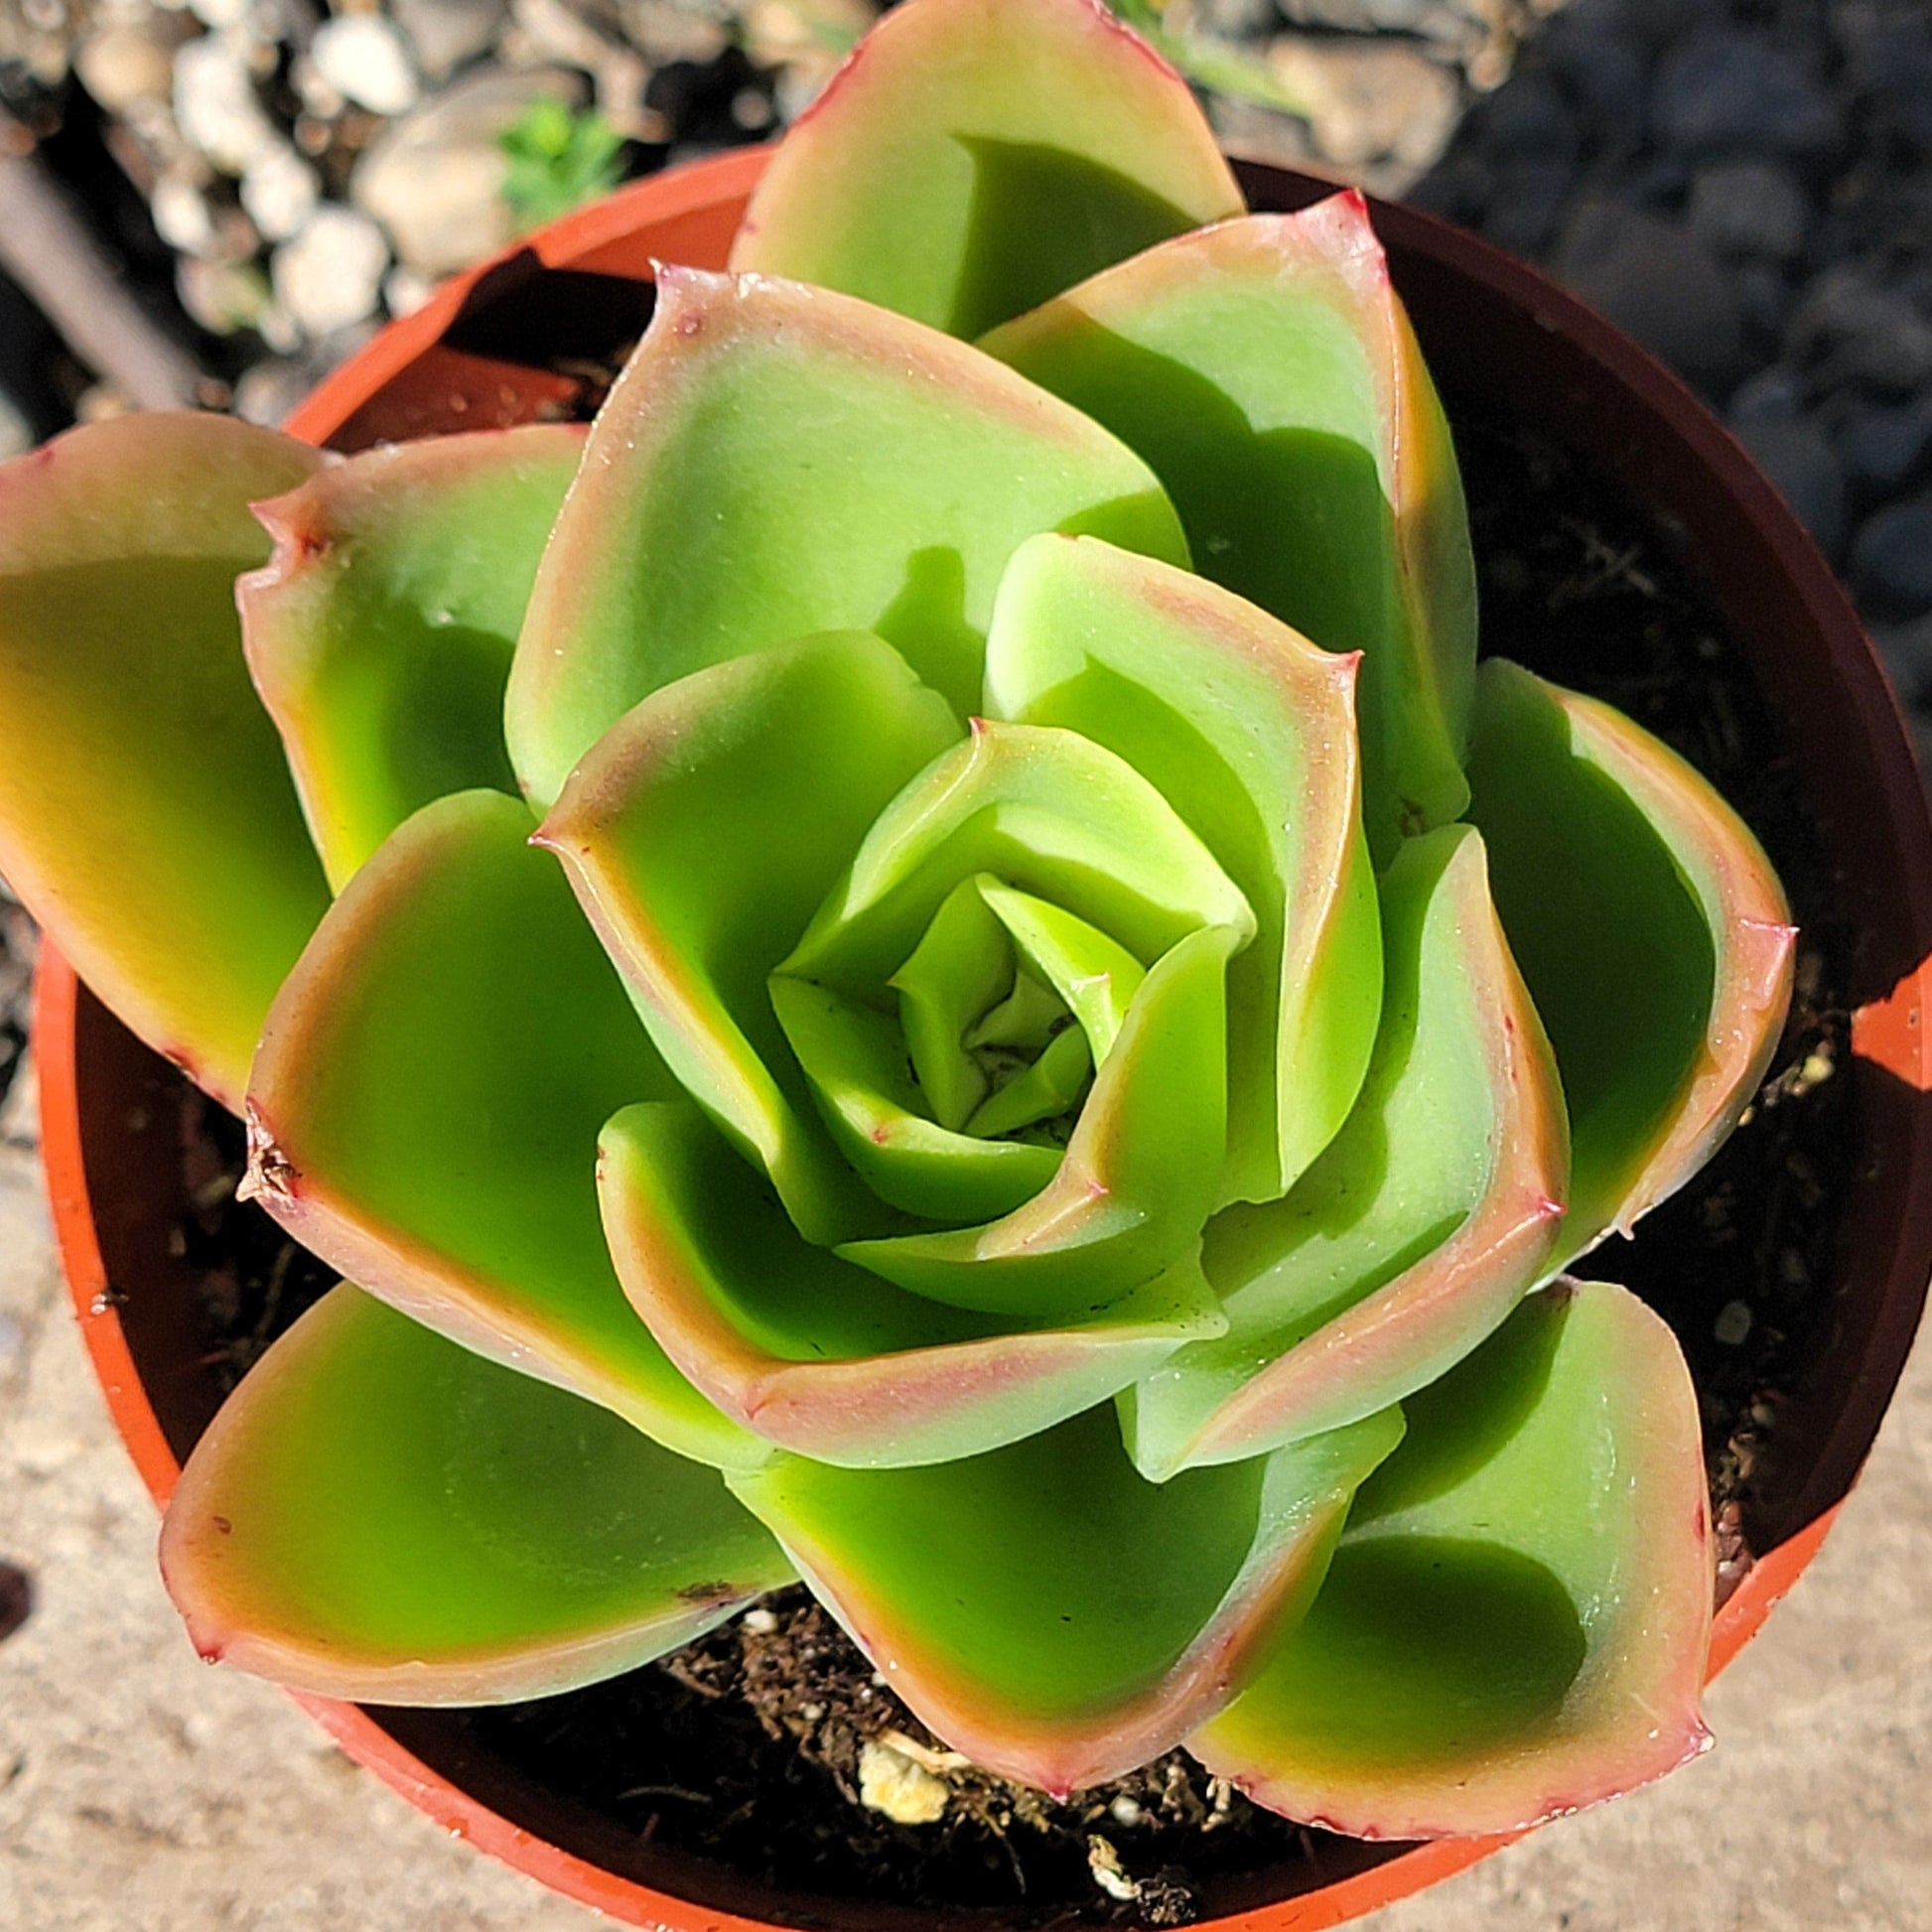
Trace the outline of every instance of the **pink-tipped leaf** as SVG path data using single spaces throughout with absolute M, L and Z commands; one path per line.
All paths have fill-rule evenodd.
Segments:
M 83 427 L 0 469 L 0 870 L 81 976 L 133 1031 L 230 1108 L 239 1109 L 254 1041 L 269 1004 L 329 901 L 276 733 L 250 685 L 234 610 L 234 578 L 264 562 L 269 541 L 249 513 L 250 500 L 290 490 L 323 463 L 320 453 L 274 432 L 214 416 L 148 414 Z
M 1099 0 L 913 0 L 879 23 L 779 146 L 753 199 L 733 250 L 732 267 L 831 286 L 968 339 L 1155 242 L 1242 211 L 1241 195 L 1185 82 Z
M 717 1471 L 663 1449 L 607 1410 L 477 1356 L 345 1284 L 280 1338 L 226 1404 L 191 1457 L 171 1502 L 160 1546 L 164 1578 L 202 1655 L 315 1695 L 395 1705 L 492 1704 L 555 1694 L 619 1674 L 695 1638 L 793 1574 L 767 1533 L 730 1495 Z
M 1699 1714 L 1714 1600 L 1708 1502 L 1696 1393 L 1669 1328 L 1624 1290 L 1604 1283 L 1564 1283 L 1529 1299 L 1483 1348 L 1404 1405 L 1409 1427 L 1403 1446 L 1364 1485 L 1314 1606 L 1264 1662 L 1250 1688 L 1188 1743 L 1195 1756 L 1265 1805 L 1306 1823 L 1365 1838 L 1409 1839 L 1520 1830 L 1646 1783 L 1701 1752 L 1711 1740 Z
M 379 446 L 320 472 L 297 489 L 254 506 L 276 547 L 266 567 L 241 579 L 237 593 L 248 662 L 258 690 L 282 734 L 312 831 L 337 891 L 401 821 L 438 796 L 479 786 L 515 791 L 502 734 L 503 695 L 514 645 L 544 543 L 583 450 L 584 429 L 557 423 Z

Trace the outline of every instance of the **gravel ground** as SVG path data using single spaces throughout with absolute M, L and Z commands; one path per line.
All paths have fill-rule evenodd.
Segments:
M 1573 0 L 1566 10 L 1489 0 L 1197 0 L 1170 22 L 1239 47 L 1302 116 L 1227 97 L 1212 105 L 1230 144 L 1412 196 L 1549 267 L 1686 372 L 1756 454 L 1846 577 L 1932 749 L 1932 19 L 1920 0 Z M 633 172 L 766 132 L 812 94 L 871 0 L 398 0 L 329 13 L 315 0 L 0 0 L 0 158 L 37 148 L 210 395 L 272 420 L 329 364 L 456 265 L 510 235 L 497 135 L 541 96 L 597 106 L 623 141 L 619 165 Z M 154 1579 L 152 1514 L 112 1437 L 61 1302 L 38 1195 L 29 1083 L 16 1078 L 0 1108 L 0 1924 L 56 1932 L 199 1932 L 205 1927 L 564 1931 L 590 1918 L 445 1840 L 345 1761 L 266 1686 L 198 1669 Z M 1711 1698 L 1721 1748 L 1660 1787 L 1547 1831 L 1444 1888 L 1369 1922 L 1379 1931 L 1932 1932 L 1932 1636 L 1920 1582 L 1932 1569 L 1932 1353 L 1922 1346 L 1861 1491 L 1806 1585 Z M 119 403 L 0 276 L 0 452 Z M 0 898 L 0 1089 L 21 1051 L 30 929 Z

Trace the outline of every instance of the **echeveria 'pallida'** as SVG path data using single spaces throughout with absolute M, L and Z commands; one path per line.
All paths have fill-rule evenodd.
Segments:
M 1782 1021 L 1792 938 L 1756 843 L 1693 769 L 1612 710 L 1476 655 L 1473 571 L 1449 432 L 1359 198 L 1250 217 L 1185 88 L 1094 0 L 912 0 L 880 25 L 770 163 L 726 272 L 664 267 L 651 326 L 593 425 L 486 432 L 332 460 L 265 430 L 187 416 L 97 425 L 0 471 L 0 866 L 127 1023 L 249 1121 L 252 1192 L 345 1280 L 270 1350 L 194 1454 L 166 1523 L 165 1573 L 201 1648 L 315 1693 L 408 1703 L 528 1697 L 629 1668 L 800 1574 L 938 1733 L 988 1767 L 1062 1792 L 1182 1743 L 1290 1815 L 1375 1836 L 1518 1827 L 1656 1775 L 1696 1750 L 1711 1584 L 1696 1403 L 1669 1332 L 1621 1289 L 1558 1282 L 1564 1263 L 1682 1184 L 1738 1118 Z

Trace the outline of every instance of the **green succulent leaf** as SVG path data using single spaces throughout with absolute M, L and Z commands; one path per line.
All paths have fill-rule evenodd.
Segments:
M 1773 1053 L 1790 1000 L 1794 934 L 1782 890 L 1752 834 L 1693 767 L 1619 713 L 1496 659 L 1480 673 L 1471 760 L 1472 816 L 1489 846 L 1494 895 L 1513 950 L 1551 1038 L 1570 1111 L 1575 1170 L 1562 1254 L 1575 1257 L 1612 1227 L 1623 1232 L 1700 1169 L 1736 1124 Z
M 1257 938 L 1229 967 L 1229 1149 L 1223 1198 L 1270 1200 L 1285 1191 L 1335 1134 L 1358 1092 L 1374 1037 L 1382 979 L 1374 886 L 1360 823 L 1352 661 L 1323 654 L 1256 609 L 1194 577 L 1093 540 L 1046 536 L 1022 547 L 1003 582 L 987 648 L 987 708 L 995 718 L 1069 729 L 1116 754 L 1154 785 L 1225 868 L 1256 913 Z
M 881 813 L 780 971 L 865 996 L 886 983 L 913 953 L 957 884 L 983 874 L 1055 904 L 1104 932 L 1139 960 L 1150 962 L 1202 925 L 1229 926 L 1244 940 L 1255 930 L 1254 912 L 1213 856 L 1149 781 L 1115 754 L 1071 731 L 975 720 L 970 737 L 937 759 Z
M 916 1294 L 961 1308 L 1043 1318 L 1097 1309 L 1151 1280 L 1191 1249 L 1214 1202 L 1226 1143 L 1226 964 L 1246 936 L 1239 926 L 1209 925 L 1189 933 L 1155 963 L 1131 1004 L 1119 1038 L 1098 1072 L 1052 1180 L 1026 1204 L 983 1226 L 846 1242 L 838 1252 Z
M 273 432 L 214 416 L 149 414 L 83 427 L 0 469 L 0 869 L 83 979 L 133 1031 L 227 1106 L 238 1109 L 261 1018 L 329 901 L 276 734 L 250 687 L 233 607 L 234 577 L 263 563 L 269 547 L 247 504 L 294 487 L 323 462 L 320 453 Z
M 834 287 L 959 336 L 973 337 L 1108 265 L 1198 224 L 1242 212 L 1241 195 L 1185 82 L 1096 0 L 926 0 L 880 23 L 778 149 L 754 196 L 732 254 L 732 267 Z
M 1297 1620 L 1319 1582 L 1352 1492 L 1401 1437 L 1393 1412 L 1260 1459 L 1148 1484 L 1127 1462 L 1107 1411 L 1095 1410 L 996 1452 L 915 1470 L 849 1471 L 788 1456 L 731 1482 L 735 1492 L 769 1527 L 810 1584 L 927 1725 L 980 1766 L 1062 1795 L 1145 1764 L 1181 1738 Z
M 254 506 L 276 545 L 268 566 L 241 579 L 237 592 L 249 668 L 284 741 L 315 840 L 337 891 L 404 819 L 435 798 L 477 786 L 516 790 L 502 739 L 503 695 L 514 645 L 543 546 L 584 448 L 584 430 L 573 425 L 532 425 L 380 447 L 321 471 L 292 492 Z
M 1337 1138 L 1286 1199 L 1226 1210 L 1208 1225 L 1202 1261 L 1231 1322 L 1227 1336 L 1184 1349 L 1122 1398 L 1123 1432 L 1139 1467 L 1156 1480 L 1194 1462 L 1231 1460 L 1352 1422 L 1412 1395 L 1481 1343 L 1550 1268 L 1567 1180 L 1567 1125 L 1552 1056 L 1489 900 L 1481 838 L 1463 825 L 1408 841 L 1381 881 L 1387 984 L 1382 1029 L 1358 1104 Z
M 531 850 L 528 807 L 495 792 L 471 790 L 428 805 L 398 830 L 338 899 L 271 1010 L 249 1089 L 250 1187 L 294 1237 L 372 1293 L 463 1345 L 601 1404 L 682 1454 L 714 1462 L 759 1460 L 763 1447 L 716 1413 L 680 1376 L 624 1300 L 602 1237 L 594 1180 L 597 1134 L 620 1105 L 676 1091 L 549 855 Z
M 860 1233 L 869 1219 L 851 1176 L 824 1137 L 775 1018 L 765 978 L 798 938 L 881 810 L 958 735 L 950 710 L 887 643 L 860 631 L 806 637 L 691 674 L 636 705 L 582 763 L 537 837 L 561 858 L 583 906 L 619 967 L 655 1041 L 682 1084 L 770 1176 L 799 1226 L 816 1241 Z
M 1104 932 L 1050 902 L 983 878 L 978 884 L 984 901 L 1006 927 L 1024 961 L 1053 990 L 1083 1033 L 1091 1065 L 1103 1063 L 1121 1033 L 1131 1001 L 1146 976 L 1141 962 Z M 988 1132 L 983 1126 L 969 1131 Z
M 630 1107 L 608 1124 L 601 1146 L 600 1191 L 609 1243 L 627 1295 L 674 1361 L 724 1412 L 776 1444 L 827 1462 L 853 1466 L 901 1466 L 974 1455 L 1049 1427 L 1111 1395 L 1187 1341 L 1220 1331 L 1223 1318 L 1191 1258 L 1110 1308 L 1063 1320 L 989 1317 L 903 1294 L 876 1276 L 804 1241 L 753 1173 L 688 1102 Z
M 912 953 L 887 983 L 897 993 L 899 1034 L 933 1120 L 948 1131 L 961 1128 L 988 1091 L 990 1079 L 967 1045 L 967 1034 L 995 1007 L 1018 997 L 1013 946 L 1005 925 L 993 912 L 978 878 L 961 881 L 942 902 Z
M 1379 862 L 1387 862 L 1400 838 L 1458 817 L 1468 797 L 1462 770 L 1476 645 L 1474 583 L 1462 493 L 1446 420 L 1359 196 L 1348 193 L 1292 215 L 1252 216 L 1188 234 L 1109 270 L 984 339 L 983 347 L 1114 431 L 1148 461 L 1173 496 L 1200 571 L 1333 651 L 1360 650 L 1364 818 Z
M 1357 1836 L 1403 1839 L 1518 1830 L 1644 1783 L 1697 1754 L 1710 1742 L 1698 1713 L 1713 1605 L 1709 1514 L 1696 1395 L 1669 1328 L 1624 1290 L 1605 1284 L 1563 1284 L 1528 1300 L 1483 1348 L 1404 1405 L 1410 1428 L 1401 1448 L 1364 1485 L 1313 1608 L 1268 1657 L 1249 1689 L 1188 1742 L 1201 1761 L 1273 1809 Z
M 608 1411 L 469 1352 L 349 1286 L 341 1286 L 278 1340 L 223 1409 L 186 1465 L 166 1519 L 161 1550 L 165 1579 L 202 1654 L 320 1696 L 403 1705 L 488 1704 L 553 1694 L 614 1676 L 691 1640 L 794 1574 L 769 1536 L 732 1497 L 717 1472 L 661 1449 Z
M 547 808 L 584 753 L 634 703 L 697 669 L 816 631 L 856 627 L 878 631 L 964 717 L 981 693 L 984 634 L 1000 573 L 1019 542 L 1045 529 L 1083 530 L 1182 563 L 1187 550 L 1172 508 L 1148 469 L 1102 428 L 964 345 L 851 298 L 780 281 L 663 269 L 651 327 L 593 427 L 583 464 L 540 567 L 510 680 L 506 712 L 510 755 L 527 793 Z

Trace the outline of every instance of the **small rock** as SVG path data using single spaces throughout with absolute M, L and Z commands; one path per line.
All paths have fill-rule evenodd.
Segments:
M 177 263 L 176 288 L 184 309 L 202 328 L 224 337 L 245 329 L 260 329 L 271 298 L 267 279 L 253 263 L 218 262 L 186 256 Z
M 1932 457 L 1932 392 L 1912 402 L 1898 405 L 1859 404 L 1849 411 L 1839 424 L 1834 442 L 1852 485 L 1871 495 L 1889 493 L 1907 483 Z
M 675 0 L 620 0 L 620 15 L 626 40 L 655 67 L 681 61 L 707 66 L 723 54 L 730 38 L 723 21 L 680 4 Z
M 390 315 L 399 318 L 413 313 L 427 304 L 434 294 L 436 286 L 434 280 L 405 265 L 398 265 L 390 270 L 383 283 L 383 302 Z
M 1725 416 L 1733 433 L 1743 438 L 1751 427 L 1768 422 L 1791 422 L 1802 412 L 1806 387 L 1797 371 L 1782 363 L 1773 363 L 1745 379 L 1733 392 Z
M 176 120 L 184 137 L 219 170 L 237 176 L 280 139 L 259 98 L 244 56 L 225 39 L 208 35 L 181 47 L 174 60 L 174 100 Z
M 216 31 L 239 28 L 246 22 L 251 8 L 251 0 L 189 0 L 190 11 L 208 28 Z
M 1932 381 L 1932 325 L 1905 293 L 1879 284 L 1871 271 L 1859 264 L 1840 264 L 1819 275 L 1804 291 L 1791 318 L 1786 340 L 1787 351 L 1802 360 L 1819 360 L 1824 382 L 1857 381 L 1896 393 L 1906 393 Z
M 745 1612 L 744 1626 L 756 1634 L 766 1635 L 774 1633 L 777 1628 L 777 1618 L 769 1608 L 759 1606 Z
M 1743 150 L 1805 156 L 1836 148 L 1842 135 L 1838 112 L 1826 87 L 1786 49 L 1755 33 L 1726 29 L 1707 29 L 1682 38 L 1661 63 L 1652 98 L 1652 125 L 1663 144 L 1687 155 L 1704 156 Z
M 1717 383 L 1735 370 L 1741 348 L 1741 318 L 1736 294 L 1707 246 L 1683 224 L 1601 196 L 1587 195 L 1575 203 L 1553 254 L 1553 271 L 1587 301 L 1691 379 Z
M 389 263 L 389 251 L 379 227 L 365 212 L 328 204 L 318 209 L 299 234 L 276 248 L 270 268 L 276 300 L 305 337 L 322 338 L 367 319 L 377 310 L 382 279 Z
M 1752 1310 L 1742 1301 L 1734 1301 L 1725 1305 L 1720 1311 L 1714 1323 L 1715 1338 L 1725 1346 L 1738 1346 L 1747 1338 L 1753 1325 Z
M 1784 261 L 1796 256 L 1803 246 L 1809 218 L 1809 203 L 1796 176 L 1788 167 L 1774 162 L 1747 161 L 1706 167 L 1693 178 L 1688 215 L 1692 229 L 1716 249 L 1726 254 Z
M 1440 158 L 1458 117 L 1459 103 L 1454 78 L 1412 47 L 1384 42 L 1363 44 L 1285 36 L 1270 45 L 1268 62 L 1277 79 L 1304 107 L 1318 154 L 1340 169 L 1357 170 L 1379 160 L 1387 163 L 1376 184 L 1387 193 L 1406 187 Z
M 946 1783 L 892 1746 L 871 1739 L 862 1746 L 859 1765 L 861 1804 L 904 1826 L 937 1824 L 947 1810 L 950 1795 Z
M 513 235 L 513 218 L 500 194 L 507 163 L 497 142 L 538 97 L 555 96 L 577 105 L 584 98 L 581 78 L 560 69 L 518 72 L 487 69 L 456 82 L 386 130 L 358 161 L 349 188 L 354 205 L 385 226 L 402 260 L 419 274 L 434 277 L 453 272 L 505 246 Z
M 346 100 L 387 118 L 406 112 L 419 98 L 419 89 L 402 37 L 394 23 L 380 14 L 339 14 L 318 30 L 309 47 L 310 58 L 321 76 Z
M 1434 8 L 1433 0 L 1281 0 L 1279 13 L 1294 25 L 1352 32 L 1414 32 L 1423 27 Z M 1264 30 L 1266 20 L 1259 20 L 1254 29 L 1236 33 L 1238 38 L 1250 38 Z
M 1844 542 L 1848 496 L 1841 467 L 1826 437 L 1815 425 L 1804 421 L 1775 421 L 1756 424 L 1739 431 L 1740 439 L 1828 558 L 1836 558 Z
M 283 145 L 267 151 L 254 162 L 241 180 L 239 194 L 242 206 L 263 237 L 271 242 L 287 239 L 301 229 L 317 207 L 321 197 L 321 185 L 316 171 L 289 146 Z
M 1905 623 L 1873 625 L 1869 635 L 1898 694 L 1906 705 L 1920 708 L 1932 695 L 1932 613 Z
M 1922 496 L 1885 505 L 1868 516 L 1858 530 L 1851 548 L 1849 571 L 1852 586 L 1876 619 L 1885 621 L 1917 618 L 1932 610 L 1932 496 Z
M 1502 170 L 1496 187 L 1488 203 L 1481 224 L 1486 237 L 1502 248 L 1520 256 L 1535 257 L 1542 251 L 1559 219 L 1572 180 L 1572 170 L 1562 162 L 1547 164 L 1524 160 Z
M 172 47 L 146 25 L 125 24 L 106 27 L 88 37 L 74 55 L 74 66 L 79 78 L 96 103 L 110 114 L 123 115 L 138 102 L 169 99 L 173 83 L 174 64 Z
M 1477 139 L 1497 156 L 1533 165 L 1574 163 L 1580 147 L 1580 132 L 1573 112 L 1554 77 L 1533 70 L 1519 73 L 1478 108 Z
M 158 177 L 150 196 L 150 214 L 159 237 L 178 253 L 193 256 L 207 256 L 215 253 L 216 225 L 205 194 L 194 181 L 181 174 L 168 173 Z
M 433 81 L 442 81 L 459 67 L 488 52 L 509 15 L 506 0 L 392 0 L 396 20 L 412 46 L 423 73 Z

